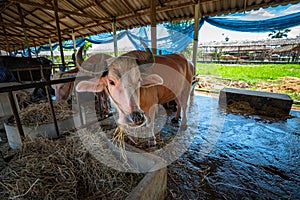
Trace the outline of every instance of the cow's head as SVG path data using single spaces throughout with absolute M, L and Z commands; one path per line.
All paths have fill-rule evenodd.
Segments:
M 119 113 L 118 123 L 124 125 L 131 127 L 137 127 L 142 126 L 146 123 L 147 119 L 144 112 L 140 107 L 140 96 L 139 92 L 141 87 L 149 87 L 163 84 L 162 78 L 156 74 L 147 74 L 146 71 L 152 65 L 154 60 L 152 54 L 149 58 L 149 52 L 139 51 L 132 51 L 134 52 L 115 58 L 111 58 L 101 63 L 92 62 L 88 59 L 82 63 L 81 68 L 91 74 L 91 73 L 96 77 L 92 79 L 79 82 L 76 87 L 77 92 L 83 91 L 98 92 L 106 90 L 110 96 L 115 106 Z
M 60 83 L 53 85 L 54 91 L 55 89 L 55 93 L 56 99 L 57 101 L 68 100 L 68 99 L 70 95 L 73 90 L 74 83 L 72 82 L 69 82 L 65 83 Z M 68 78 L 75 77 L 78 71 L 78 69 L 77 69 L 66 72 L 62 72 L 54 74 L 53 79 L 54 80 L 64 78 Z

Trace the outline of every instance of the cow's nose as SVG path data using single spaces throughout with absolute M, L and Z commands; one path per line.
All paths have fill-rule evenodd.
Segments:
M 132 120 L 135 125 L 139 126 L 143 125 L 146 121 L 145 115 L 144 112 L 140 111 L 133 111 L 130 115 L 131 120 Z

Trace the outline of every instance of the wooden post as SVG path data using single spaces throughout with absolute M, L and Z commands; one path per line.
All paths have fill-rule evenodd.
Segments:
M 37 46 L 36 48 L 36 43 L 34 41 L 35 51 L 36 59 L 38 57 Z
M 54 61 L 53 50 L 50 36 L 49 38 L 49 44 L 51 55 L 51 59 L 54 65 Z
M 74 53 L 74 57 L 73 56 L 72 54 L 72 58 L 73 62 L 74 60 L 74 65 L 76 68 L 76 55 L 75 57 L 76 53 L 76 50 L 77 52 L 76 47 L 76 42 L 75 37 L 74 30 L 72 30 L 72 38 Z M 73 58 L 75 59 L 73 60 L 73 59 Z
M 195 17 L 194 22 L 195 22 L 194 27 L 194 34 L 193 51 L 193 56 L 192 61 L 194 65 L 195 69 L 196 68 L 197 60 L 198 41 L 199 27 L 200 10 L 200 2 L 202 1 L 198 0 L 198 4 L 195 5 L 195 14 L 194 19 Z
M 300 46 L 299 44 L 298 48 L 295 60 L 294 61 L 294 62 L 298 62 L 300 54 Z
M 240 46 L 238 46 L 238 56 L 236 60 L 237 63 L 240 58 Z
M 58 11 L 58 0 L 54 0 L 53 3 L 54 11 L 55 15 L 56 25 L 58 36 L 60 51 L 62 64 L 64 69 L 65 66 L 65 62 L 63 50 L 62 43 L 61 33 L 59 20 Z
M 20 118 L 18 112 L 16 104 L 14 100 L 13 93 L 13 91 L 9 91 L 8 94 L 9 99 L 10 103 L 13 113 L 17 126 L 18 131 L 21 136 L 23 137 L 25 136 L 24 133 Z
M 114 54 L 116 58 L 118 55 L 118 48 L 117 44 L 116 29 L 116 20 L 114 17 L 112 25 L 113 34 L 114 48 Z
M 151 12 L 150 18 L 151 20 L 151 42 L 152 52 L 155 56 L 156 55 L 157 43 L 157 39 L 156 22 L 156 4 L 157 0 L 151 0 L 151 6 L 150 4 Z
M 22 47 L 23 55 L 25 55 L 25 48 L 23 44 L 22 43 Z
M 2 29 L 5 37 L 6 44 L 6 48 L 5 51 L 6 49 L 6 54 L 8 54 L 9 50 L 9 44 L 8 40 L 9 42 L 7 35 L 6 29 L 4 25 L 2 25 Z M 3 23 L 3 20 L 1 12 L 0 15 L 0 22 Z
M 74 53 L 76 53 L 76 42 L 75 37 L 74 30 L 72 30 L 72 39 L 73 45 Z
M 50 108 L 51 113 L 53 120 L 54 126 L 56 133 L 57 138 L 59 135 L 59 130 L 57 122 L 57 118 L 56 117 L 53 103 L 51 95 L 49 89 L 50 83 L 49 85 L 45 85 L 46 92 Z
M 27 35 L 25 22 L 23 16 L 21 7 L 19 3 L 18 2 L 17 7 L 21 23 L 22 26 L 25 39 L 25 43 L 28 50 L 28 54 L 31 59 L 31 53 L 29 44 L 28 37 Z

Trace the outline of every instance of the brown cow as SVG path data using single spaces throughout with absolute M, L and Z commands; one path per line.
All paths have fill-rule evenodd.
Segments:
M 55 88 L 55 93 L 56 99 L 57 101 L 68 100 L 73 90 L 74 86 L 74 82 L 69 82 L 65 83 L 61 83 L 53 85 L 54 90 Z M 75 68 L 75 69 L 68 71 L 64 72 L 60 72 L 54 75 L 53 77 L 54 81 L 56 79 L 67 78 L 76 77 L 78 72 L 78 67 Z M 100 53 L 98 54 L 92 55 L 89 59 L 89 61 L 96 62 L 102 62 L 109 58 L 111 58 L 111 56 L 106 54 Z M 84 61 L 82 58 L 82 56 L 79 56 L 77 60 L 77 66 L 80 66 Z M 78 50 L 79 51 L 76 53 L 81 55 L 83 50 L 83 46 Z
M 55 91 L 56 100 L 58 101 L 67 100 L 69 99 L 70 95 L 73 90 L 74 86 L 74 82 L 68 82 L 66 83 L 60 83 L 53 85 L 53 87 Z M 76 77 L 78 72 L 78 68 L 75 68 L 75 69 L 68 71 L 64 72 L 60 72 L 53 75 L 53 80 L 55 80 L 63 78 L 67 78 Z
M 154 126 L 155 111 L 154 106 L 158 104 L 163 104 L 175 99 L 178 106 L 177 113 L 173 121 L 179 121 L 182 107 L 183 115 L 181 126 L 186 126 L 187 121 L 186 114 L 187 103 L 191 89 L 191 85 L 194 73 L 194 65 L 186 59 L 183 55 L 173 54 L 162 56 L 153 56 L 147 48 L 147 52 L 141 51 L 133 51 L 119 57 L 106 60 L 104 63 L 98 63 L 87 60 L 80 66 L 84 71 L 89 72 L 97 77 L 89 80 L 79 82 L 75 89 L 78 91 L 88 91 L 97 92 L 105 90 L 110 95 L 111 99 L 119 113 L 118 123 L 123 126 L 133 128 L 141 127 L 147 124 L 150 129 L 149 138 L 150 136 L 149 145 L 155 145 Z

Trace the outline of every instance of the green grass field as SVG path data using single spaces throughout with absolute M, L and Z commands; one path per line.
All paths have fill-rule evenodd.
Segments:
M 223 64 L 201 63 L 197 63 L 197 74 L 202 75 L 211 75 L 220 76 L 223 78 L 229 78 L 235 80 L 242 80 L 254 84 L 262 80 L 263 81 L 275 80 L 281 77 L 289 76 L 296 77 L 300 77 L 300 64 L 263 64 L 259 65 L 255 64 L 240 65 L 234 64 Z
M 291 77 L 296 77 L 300 78 L 300 65 L 298 64 L 239 64 L 224 64 L 202 63 L 197 63 L 196 73 L 200 75 L 208 75 L 219 76 L 224 79 L 241 80 L 249 83 L 252 85 L 252 89 L 256 89 L 255 85 L 263 81 L 266 82 L 270 82 L 282 77 L 290 76 Z M 300 94 L 298 91 L 294 92 L 286 91 L 285 93 L 289 95 L 294 100 L 300 101 Z

